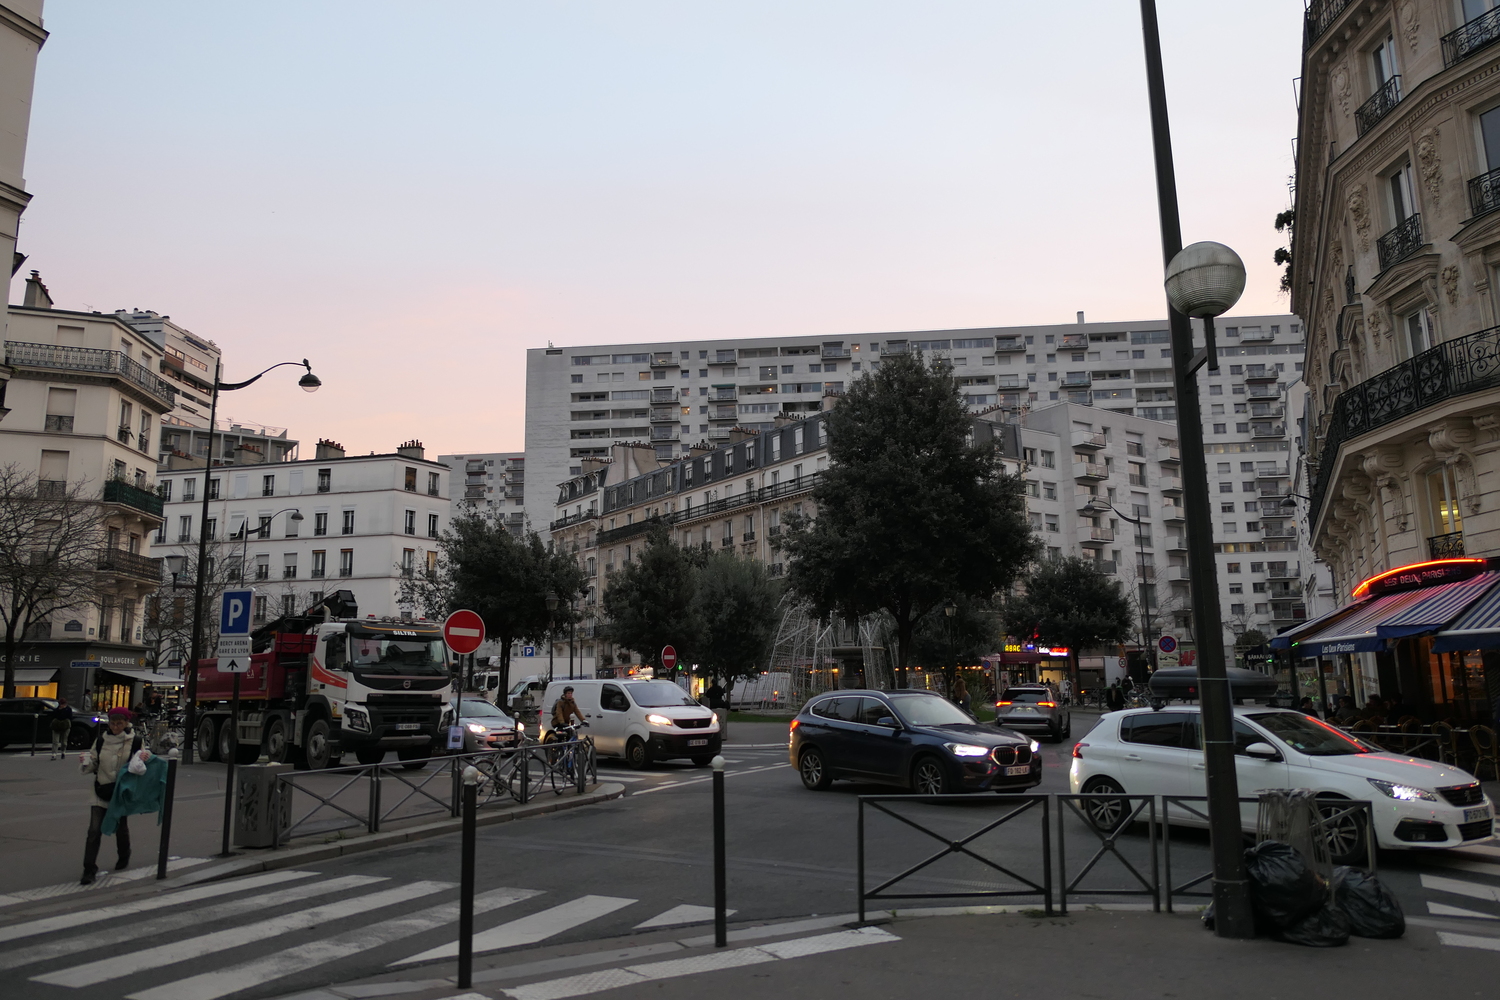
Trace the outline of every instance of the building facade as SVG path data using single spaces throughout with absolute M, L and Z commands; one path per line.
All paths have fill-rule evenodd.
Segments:
M 499 518 L 513 535 L 521 535 L 528 528 L 525 513 L 525 454 L 520 452 L 438 456 L 438 460 L 450 467 L 449 494 L 455 510 L 460 508 L 489 513 Z
M 0 6 L 0 263 L 8 285 L 24 259 L 17 250 L 20 218 L 32 197 L 25 189 L 24 169 L 36 64 L 39 52 L 48 37 L 42 22 L 42 0 L 5 0 Z M 5 316 L 0 312 L 0 343 L 8 338 Z M 0 390 L 8 372 L 0 370 Z M 6 404 L 0 394 L 0 419 Z

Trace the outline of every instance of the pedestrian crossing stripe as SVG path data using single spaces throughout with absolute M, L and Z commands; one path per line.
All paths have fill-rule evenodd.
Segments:
M 1500 938 L 1490 937 L 1484 937 L 1439 931 L 1438 936 L 1441 942 L 1446 945 L 1460 947 L 1481 949 L 1500 952 Z
M 635 903 L 636 899 L 595 895 L 587 895 L 477 934 L 473 938 L 473 953 L 478 954 L 521 945 L 536 943 Z M 456 940 L 392 964 L 398 966 L 457 956 L 458 948 Z
M 1422 887 L 1483 900 L 1500 902 L 1500 888 L 1438 876 L 1424 874 L 1420 875 Z
M 674 907 L 654 917 L 636 925 L 633 929 L 637 930 L 705 922 L 715 919 L 716 913 L 713 907 L 684 904 Z M 734 909 L 725 909 L 726 917 L 738 911 Z
M 1500 916 L 1495 916 L 1464 908 L 1452 906 L 1436 902 L 1429 901 L 1427 905 L 1430 914 L 1437 916 L 1445 916 L 1489 920 L 1500 920 Z

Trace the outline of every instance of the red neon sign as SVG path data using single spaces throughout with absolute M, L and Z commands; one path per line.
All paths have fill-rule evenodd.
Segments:
M 1471 575 L 1486 564 L 1486 559 L 1469 557 L 1428 560 L 1388 570 L 1362 581 L 1352 592 L 1352 597 L 1361 598 L 1373 590 L 1393 589 L 1398 586 L 1415 586 L 1460 579 Z

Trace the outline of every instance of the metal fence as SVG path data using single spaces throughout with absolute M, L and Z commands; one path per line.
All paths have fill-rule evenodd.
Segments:
M 352 829 L 376 833 L 387 823 L 437 815 L 460 816 L 463 773 L 471 765 L 479 770 L 478 807 L 526 803 L 550 790 L 555 795 L 583 793 L 598 780 L 597 758 L 592 741 L 587 739 L 432 758 L 422 770 L 412 769 L 398 762 L 278 774 L 272 802 L 278 813 L 276 847 L 288 843 L 292 837 L 325 834 Z

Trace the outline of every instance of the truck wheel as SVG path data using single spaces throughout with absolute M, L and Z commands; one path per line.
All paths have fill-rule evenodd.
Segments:
M 398 748 L 397 755 L 404 768 L 413 770 L 426 768 L 431 756 L 431 747 L 422 747 Z
M 212 762 L 220 759 L 218 753 L 218 720 L 212 716 L 206 715 L 198 722 L 195 744 L 199 759 L 204 762 Z
M 270 763 L 285 763 L 288 759 L 290 746 L 287 737 L 287 724 L 284 718 L 277 716 L 270 719 L 266 725 L 263 743 L 264 751 Z
M 384 749 L 377 747 L 361 747 L 354 750 L 355 756 L 360 765 L 367 766 L 379 764 L 384 760 L 386 753 Z
M 316 719 L 307 726 L 304 744 L 308 769 L 316 770 L 336 766 L 332 763 L 330 727 L 326 719 Z

